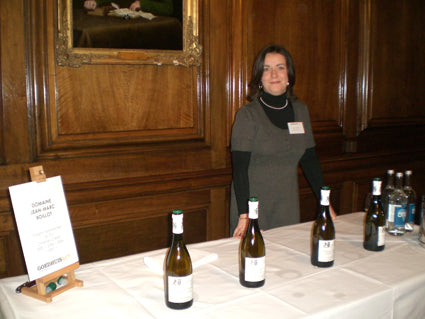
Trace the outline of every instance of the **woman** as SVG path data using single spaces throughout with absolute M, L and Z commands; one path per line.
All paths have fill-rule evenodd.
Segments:
M 323 178 L 315 149 L 315 145 L 307 106 L 298 100 L 293 94 L 292 89 L 295 83 L 295 70 L 291 56 L 285 48 L 277 45 L 269 45 L 261 50 L 255 59 L 250 86 L 252 90 L 250 97 L 252 102 L 244 106 L 237 112 L 232 130 L 231 145 L 233 169 L 233 176 L 230 217 L 230 224 L 231 234 L 235 237 L 241 237 L 246 230 L 248 219 L 248 196 L 256 196 L 259 200 L 259 223 L 262 230 L 301 222 L 298 195 L 298 179 L 297 175 L 298 163 L 302 167 L 305 175 L 317 197 L 320 197 L 320 188 L 323 184 Z M 337 217 L 331 206 L 332 218 Z

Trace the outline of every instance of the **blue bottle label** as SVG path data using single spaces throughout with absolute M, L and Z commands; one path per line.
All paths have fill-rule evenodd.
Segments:
M 415 219 L 415 203 L 410 203 L 408 206 L 408 222 L 410 223 L 414 223 Z
M 397 204 L 394 208 L 394 227 L 404 227 L 406 219 L 406 206 L 398 205 Z

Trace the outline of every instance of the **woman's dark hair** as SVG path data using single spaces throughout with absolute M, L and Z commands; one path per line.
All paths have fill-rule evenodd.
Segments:
M 292 58 L 289 52 L 282 46 L 272 44 L 265 47 L 259 52 L 255 59 L 253 66 L 252 72 L 252 76 L 251 80 L 249 84 L 249 91 L 248 100 L 252 101 L 256 99 L 257 97 L 262 95 L 263 91 L 261 84 L 261 79 L 263 74 L 264 64 L 265 58 L 268 53 L 278 53 L 284 56 L 286 60 L 289 84 L 287 88 L 287 97 L 292 100 L 296 99 L 292 89 L 295 84 L 295 69 Z

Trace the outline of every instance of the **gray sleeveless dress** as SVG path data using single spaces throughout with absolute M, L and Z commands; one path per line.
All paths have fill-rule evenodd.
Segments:
M 258 197 L 259 203 L 259 224 L 261 229 L 265 230 L 276 227 L 299 223 L 300 217 L 297 170 L 299 161 L 306 149 L 315 146 L 308 110 L 306 105 L 299 100 L 292 102 L 295 116 L 295 122 L 303 122 L 305 134 L 290 134 L 288 129 L 280 129 L 270 121 L 259 102 L 255 100 L 239 109 L 236 115 L 232 130 L 231 143 L 231 151 L 245 151 L 252 152 L 248 169 L 250 196 Z M 238 222 L 237 204 L 232 182 L 231 192 L 230 215 L 230 234 L 231 236 Z

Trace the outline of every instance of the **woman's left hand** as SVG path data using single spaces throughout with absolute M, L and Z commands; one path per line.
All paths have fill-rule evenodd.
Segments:
M 233 237 L 237 238 L 241 238 L 245 233 L 247 228 L 249 219 L 248 218 L 248 214 L 241 214 L 239 218 L 238 223 L 234 231 L 233 236 Z

